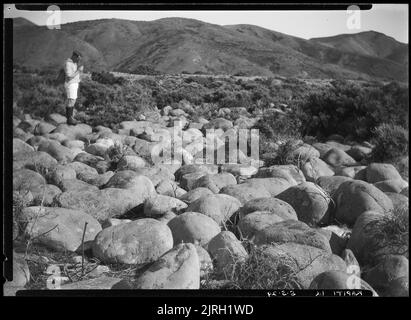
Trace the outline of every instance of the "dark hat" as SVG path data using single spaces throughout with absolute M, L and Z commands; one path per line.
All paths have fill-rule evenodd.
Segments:
M 79 57 L 82 57 L 82 55 L 79 51 L 75 50 L 73 50 L 73 55 L 75 55 Z

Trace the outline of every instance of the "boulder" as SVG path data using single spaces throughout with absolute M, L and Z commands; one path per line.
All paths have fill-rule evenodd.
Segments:
M 76 251 L 81 248 L 84 229 L 86 222 L 87 225 L 83 243 L 87 246 L 93 241 L 98 232 L 101 231 L 101 226 L 95 218 L 81 211 L 54 207 L 44 207 L 36 206 L 23 209 L 22 218 L 25 226 L 24 233 L 36 243 L 39 243 L 52 249 L 59 251 Z
M 370 156 L 372 152 L 372 148 L 367 147 L 359 145 L 355 145 L 350 149 L 346 151 L 348 155 L 350 155 L 354 160 L 359 161 L 366 159 Z
M 247 184 L 248 184 L 253 187 L 258 188 L 263 188 L 270 193 L 271 196 L 274 197 L 294 185 L 285 179 L 281 178 L 253 178 L 247 180 Z
M 117 165 L 117 169 L 120 170 L 133 170 L 147 166 L 146 165 L 146 161 L 142 158 L 138 156 L 130 156 L 126 155 L 121 159 Z
M 92 246 L 93 255 L 102 261 L 108 263 L 119 263 L 139 265 L 146 264 L 158 260 L 162 255 L 173 247 L 173 240 L 171 231 L 168 226 L 154 219 L 146 218 L 148 219 L 139 219 L 131 222 L 110 227 L 102 230 L 96 237 Z
M 275 197 L 286 202 L 292 206 L 297 214 L 299 220 L 304 222 L 311 226 L 314 226 L 324 224 L 328 222 L 330 217 L 330 206 L 331 198 L 318 186 L 310 182 L 306 182 L 295 186 L 290 187 Z
M 240 220 L 237 225 L 241 236 L 241 238 L 251 239 L 259 232 L 267 227 L 282 221 L 284 221 L 284 218 L 272 212 L 268 211 L 253 211 L 255 212 L 249 213 L 245 216 L 240 218 Z
M 384 296 L 386 291 L 390 286 L 390 282 L 399 278 L 408 277 L 409 273 L 409 265 L 408 260 L 406 257 L 399 255 L 387 255 L 382 257 L 378 264 L 367 270 L 363 275 L 363 279 L 373 286 L 380 295 Z
M 408 251 L 408 244 L 396 241 L 394 235 L 387 235 L 385 230 L 387 225 L 387 216 L 378 212 L 370 211 L 366 211 L 359 216 L 354 225 L 351 236 L 348 241 L 347 246 L 354 254 L 361 266 L 375 264 L 376 261 L 383 256 L 388 254 L 401 255 Z
M 199 245 L 195 245 L 199 259 L 200 265 L 200 278 L 202 278 L 213 271 L 213 265 L 212 260 L 208 251 L 201 246 Z
M 284 243 L 277 245 L 268 245 L 263 247 L 263 252 L 277 262 L 280 266 L 284 266 L 296 283 L 296 288 L 307 289 L 309 288 L 312 281 L 320 274 L 326 271 L 336 270 L 345 272 L 347 267 L 344 261 L 338 256 L 327 251 L 314 247 L 302 244 L 294 243 Z
M 48 153 L 60 163 L 64 164 L 70 162 L 72 162 L 75 156 L 72 150 L 66 147 L 65 147 L 58 142 L 53 140 L 49 140 L 44 142 L 39 145 L 38 150 L 39 151 L 43 151 Z
M 306 181 L 305 177 L 303 173 L 297 166 L 293 165 L 275 165 L 265 168 L 259 168 L 257 174 L 254 176 L 257 178 L 281 178 L 286 180 L 292 185 L 296 185 L 302 183 Z
M 392 179 L 388 180 L 381 181 L 374 183 L 374 186 L 384 192 L 390 192 L 399 193 L 405 188 L 408 186 L 408 182 L 402 179 Z
M 184 189 L 180 188 L 176 182 L 168 179 L 164 179 L 157 185 L 155 189 L 158 194 L 172 197 L 177 198 L 179 198 L 187 193 Z
M 409 297 L 409 277 L 408 275 L 396 279 L 389 282 L 388 288 L 384 291 L 384 296 L 391 297 Z
M 172 249 L 163 255 L 141 275 L 139 277 L 136 281 L 135 286 L 138 289 L 200 289 L 200 263 L 196 248 L 193 244 L 186 243 L 177 245 Z
M 192 188 L 204 187 L 208 188 L 215 193 L 219 193 L 219 192 L 223 187 L 237 184 L 237 182 L 235 178 L 232 174 L 228 173 L 219 173 L 217 174 L 207 174 L 201 177 L 195 182 L 194 183 Z
M 53 167 L 57 164 L 57 160 L 45 152 L 37 151 L 35 152 L 20 152 L 13 155 L 13 171 L 20 169 L 25 168 L 37 171 L 45 171 L 49 170 L 49 168 Z
M 253 199 L 264 197 L 270 197 L 271 193 L 266 190 L 266 188 L 260 185 L 256 184 L 247 183 L 247 179 L 246 182 L 241 184 L 231 185 L 224 187 L 220 190 L 220 193 L 229 195 L 239 200 L 243 204 Z
M 358 180 L 343 182 L 336 192 L 334 198 L 336 201 L 336 218 L 341 222 L 346 223 L 349 225 L 353 225 L 358 217 L 364 212 L 370 210 L 382 213 L 387 213 L 393 209 L 393 204 L 389 197 L 376 187 L 366 182 Z
M 394 211 L 404 210 L 408 211 L 409 209 L 409 198 L 401 194 L 389 192 L 385 192 L 385 193 L 391 200 L 393 204 Z
M 326 176 L 332 176 L 334 175 L 334 171 L 323 161 L 319 158 L 313 158 L 308 161 L 302 165 L 302 169 L 301 169 L 307 181 L 314 182 L 316 182 L 319 177 Z
M 350 156 L 347 153 L 340 149 L 335 148 L 331 148 L 322 158 L 326 163 L 334 167 L 348 166 L 355 165 L 356 161 Z
M 210 195 L 204 196 L 191 203 L 186 210 L 188 212 L 198 212 L 210 217 L 215 220 L 219 224 L 223 224 L 241 207 L 241 203 L 235 198 L 228 195 L 222 194 L 214 194 Z
M 326 251 L 330 253 L 332 252 L 328 239 L 319 231 L 310 227 L 303 222 L 294 220 L 286 220 L 268 226 L 261 230 L 256 232 L 254 242 L 258 245 L 277 243 L 297 243 L 312 246 Z
M 336 168 L 335 173 L 336 176 L 340 176 L 352 178 L 353 179 L 366 181 L 366 176 L 365 174 L 366 170 L 366 166 L 351 166 L 349 167 L 342 167 Z
M 251 213 L 257 211 L 267 211 L 272 213 L 286 220 L 297 220 L 297 214 L 292 206 L 286 202 L 282 200 L 275 198 L 267 197 L 262 198 L 257 198 L 249 201 L 244 204 L 240 210 L 240 217 L 242 218 Z
M 180 200 L 188 204 L 190 204 L 203 196 L 210 195 L 214 194 L 213 193 L 210 189 L 202 187 L 200 187 L 191 190 L 179 197 Z
M 380 182 L 381 181 L 397 179 L 402 179 L 401 175 L 399 174 L 397 170 L 392 164 L 380 163 L 371 163 L 366 169 L 366 178 L 367 182 L 372 183 Z
M 347 181 L 352 181 L 352 179 L 348 177 L 340 176 L 323 176 L 325 177 L 320 177 L 316 182 L 324 191 L 332 197 L 334 197 L 334 195 L 337 190 L 341 184 Z
M 201 246 L 206 244 L 215 236 L 221 231 L 220 226 L 211 218 L 203 214 L 195 212 L 186 212 L 179 215 L 169 221 L 168 225 L 173 235 L 174 245 L 181 243 L 191 243 L 201 245 Z
M 144 213 L 146 217 L 156 218 L 162 216 L 166 213 L 172 211 L 170 212 L 178 213 L 187 208 L 187 204 L 180 200 L 176 198 L 171 197 L 162 195 L 155 195 L 146 199 L 144 203 Z
M 56 165 L 55 167 L 51 168 L 51 169 L 45 176 L 48 182 L 56 186 L 59 186 L 62 180 L 65 179 L 76 179 L 76 171 L 73 169 L 67 166 L 61 165 Z
M 230 273 L 235 266 L 235 265 L 244 261 L 247 259 L 248 255 L 245 249 L 242 244 L 235 236 L 232 232 L 228 231 L 222 231 L 211 239 L 207 245 L 207 249 L 213 259 L 214 259 L 217 273 Z
M 30 145 L 20 139 L 16 138 L 13 138 L 13 155 L 20 152 L 25 152 L 29 153 L 30 152 L 34 152 L 34 148 Z
M 133 190 L 113 188 L 107 188 L 102 190 L 89 189 L 77 190 L 72 190 L 66 191 L 57 196 L 56 200 L 58 205 L 61 207 L 84 211 L 100 221 L 103 221 L 109 218 L 121 216 L 126 213 L 144 203 L 146 197 Z
M 133 171 L 129 170 L 121 171 L 115 173 L 104 186 L 106 188 L 116 188 L 134 190 L 136 194 L 139 194 L 141 198 L 145 199 L 155 193 L 155 189 L 153 184 L 150 179 Z

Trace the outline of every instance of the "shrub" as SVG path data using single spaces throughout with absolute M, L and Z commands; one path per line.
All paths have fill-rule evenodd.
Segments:
M 105 71 L 101 72 L 92 72 L 91 78 L 92 80 L 103 84 L 112 85 L 117 84 L 121 85 L 124 84 L 125 80 L 123 77 L 116 77 L 112 74 L 108 72 L 103 72 Z
M 408 154 L 409 144 L 408 134 L 408 130 L 398 125 L 392 123 L 388 124 L 387 123 L 383 123 L 373 130 L 373 137 L 372 141 L 375 145 L 372 156 L 377 161 L 393 161 L 399 158 Z
M 153 66 L 149 65 L 139 65 L 134 68 L 127 71 L 128 72 L 133 74 L 148 75 L 157 75 L 161 74 L 159 71 L 155 70 L 155 68 Z

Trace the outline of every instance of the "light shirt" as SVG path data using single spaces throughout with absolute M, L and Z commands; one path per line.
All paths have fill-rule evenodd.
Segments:
M 78 74 L 73 78 L 70 81 L 67 77 L 70 77 L 74 75 L 78 68 L 77 63 L 74 63 L 70 58 L 66 60 L 64 68 L 66 76 L 66 81 L 65 82 L 67 85 L 80 82 L 80 74 Z

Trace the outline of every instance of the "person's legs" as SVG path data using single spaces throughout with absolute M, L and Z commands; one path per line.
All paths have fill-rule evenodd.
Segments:
M 73 125 L 77 124 L 77 121 L 73 118 L 74 112 L 74 107 L 76 102 L 77 96 L 78 84 L 69 84 L 71 85 L 66 85 L 66 92 L 68 100 L 66 111 L 67 123 L 71 125 Z
M 74 107 L 76 100 L 77 99 L 73 99 L 69 98 L 68 101 L 68 103 L 66 109 L 66 113 L 67 123 L 71 125 L 73 125 L 77 124 L 77 122 L 74 118 L 73 116 L 74 112 Z

